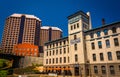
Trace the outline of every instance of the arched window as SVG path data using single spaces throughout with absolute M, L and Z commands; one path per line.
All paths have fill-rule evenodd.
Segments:
M 108 29 L 104 29 L 104 35 L 108 35 Z
M 93 38 L 94 38 L 94 34 L 92 33 L 90 33 L 90 37 Z
M 112 30 L 113 33 L 116 33 L 116 27 L 113 27 Z
M 102 74 L 106 74 L 106 67 L 105 66 L 101 66 L 101 68 Z
M 118 60 L 120 60 L 120 51 L 116 51 L 116 55 Z
M 115 74 L 114 66 L 110 66 L 110 74 Z
M 98 74 L 98 70 L 97 66 L 94 66 L 94 73 Z
M 100 31 L 97 32 L 97 37 L 100 37 Z

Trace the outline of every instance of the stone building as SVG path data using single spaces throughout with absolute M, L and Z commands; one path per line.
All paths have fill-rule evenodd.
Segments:
M 120 75 L 120 34 L 120 22 L 116 22 L 109 24 L 104 24 L 100 27 L 98 28 L 92 29 L 91 23 L 91 19 L 89 11 L 87 14 L 82 11 L 80 11 L 68 16 L 68 37 L 63 38 L 45 43 L 44 50 L 44 67 L 46 68 L 46 72 L 58 72 L 56 73 L 61 74 L 63 73 L 67 75 L 79 76 L 84 77 L 90 76 L 99 77 L 119 77 Z

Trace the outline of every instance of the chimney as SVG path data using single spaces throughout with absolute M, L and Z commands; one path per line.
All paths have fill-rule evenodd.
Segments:
M 105 20 L 106 19 L 102 18 L 102 25 L 105 25 Z

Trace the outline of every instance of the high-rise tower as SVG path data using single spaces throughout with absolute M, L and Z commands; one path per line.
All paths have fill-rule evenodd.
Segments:
M 34 15 L 22 14 L 13 14 L 6 19 L 4 31 L 2 39 L 2 47 L 3 53 L 9 54 L 12 53 L 13 49 L 13 47 L 14 45 L 24 43 L 22 42 L 29 43 L 34 45 L 38 45 L 39 47 L 40 34 L 41 20 L 35 16 Z

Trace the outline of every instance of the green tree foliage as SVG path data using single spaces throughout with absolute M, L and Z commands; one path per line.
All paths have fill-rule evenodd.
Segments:
M 32 69 L 36 68 L 33 66 L 28 66 L 30 67 L 22 68 L 18 68 L 14 69 L 14 73 L 17 74 L 25 74 L 34 73 L 36 72 Z
M 8 72 L 7 70 L 0 70 L 0 77 L 6 77 Z
M 0 59 L 0 69 L 6 66 L 7 66 L 7 60 L 3 59 Z

